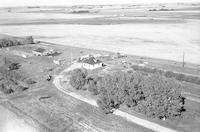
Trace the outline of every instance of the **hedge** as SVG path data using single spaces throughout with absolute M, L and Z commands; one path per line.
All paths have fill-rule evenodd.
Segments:
M 187 75 L 181 73 L 177 73 L 170 71 L 166 71 L 154 68 L 142 67 L 143 66 L 134 65 L 133 64 L 132 69 L 136 71 L 140 71 L 150 73 L 155 73 L 153 74 L 157 73 L 162 75 L 168 78 L 174 78 L 179 81 L 183 81 L 192 83 L 200 85 L 200 78 L 195 76 Z

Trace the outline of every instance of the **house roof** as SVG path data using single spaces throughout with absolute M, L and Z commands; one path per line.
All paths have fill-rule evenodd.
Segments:
M 101 61 L 96 59 L 97 58 L 91 57 L 89 58 L 84 60 L 83 63 L 85 63 L 93 65 L 100 63 L 101 63 Z
M 35 52 L 44 53 L 45 51 L 46 50 L 42 48 L 38 48 L 34 50 Z

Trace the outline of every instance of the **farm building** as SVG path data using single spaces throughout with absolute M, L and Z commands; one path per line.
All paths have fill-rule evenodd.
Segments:
M 46 50 L 43 48 L 38 48 L 32 51 L 34 55 L 38 56 L 42 56 L 46 54 Z
M 104 64 L 99 60 L 94 57 L 90 57 L 82 61 L 82 67 L 86 69 L 92 69 L 90 70 L 94 69 L 99 68 L 104 66 Z
M 32 51 L 34 55 L 39 56 L 56 56 L 54 55 L 59 54 L 59 52 L 55 51 L 52 49 L 36 48 L 38 49 L 36 49 Z
M 53 60 L 54 64 L 59 65 L 66 63 L 65 62 L 65 60 L 64 59 L 61 59 L 57 60 Z

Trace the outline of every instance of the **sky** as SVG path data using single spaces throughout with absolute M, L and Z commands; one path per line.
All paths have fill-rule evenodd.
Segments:
M 72 5 L 90 5 L 107 4 L 129 4 L 146 3 L 167 3 L 184 2 L 200 2 L 200 0 L 0 0 L 0 5 L 1 7 L 14 6 L 29 6 L 46 5 L 51 5 L 49 6 L 56 5 L 61 5 L 65 6 Z

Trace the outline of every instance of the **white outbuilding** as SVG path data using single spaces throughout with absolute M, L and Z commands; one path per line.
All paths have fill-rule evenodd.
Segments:
M 103 67 L 104 65 L 102 62 L 94 57 L 90 57 L 88 58 L 83 60 L 82 63 L 82 67 L 86 69 L 92 69 L 90 70 Z

